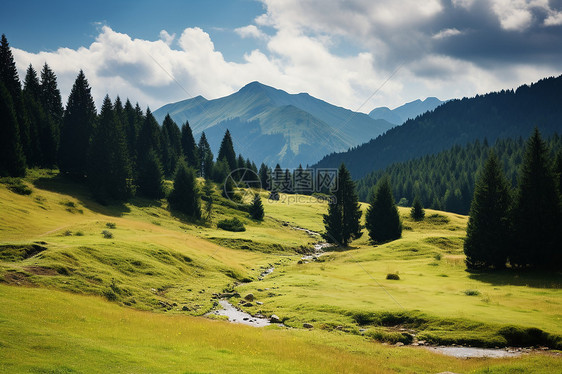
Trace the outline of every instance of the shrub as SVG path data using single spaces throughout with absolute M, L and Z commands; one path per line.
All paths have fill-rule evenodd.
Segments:
M 63 236 L 72 236 L 72 232 L 70 230 L 66 230 L 63 234 Z
M 231 219 L 226 219 L 222 220 L 217 223 L 217 227 L 224 230 L 228 231 L 237 232 L 242 232 L 246 230 L 243 223 L 237 218 L 235 217 Z
M 411 344 L 413 340 L 413 336 L 409 333 L 391 332 L 386 331 L 379 329 L 374 330 L 366 331 L 366 335 L 377 341 L 393 344 L 400 342 L 406 345 Z
M 111 232 L 107 230 L 103 230 L 102 233 L 103 237 L 107 239 L 109 239 L 113 238 L 113 233 L 111 233 Z
M 75 234 L 75 236 L 84 236 L 84 233 L 81 231 L 77 231 Z
M 116 227 L 116 223 L 108 222 L 107 224 L 106 222 L 106 227 L 110 229 L 115 229 Z
M 6 177 L 1 179 L 1 183 L 2 183 L 6 184 L 8 189 L 13 192 L 17 194 L 24 195 L 29 195 L 33 192 L 32 191 L 27 185 L 23 183 L 21 179 L 19 178 Z
M 464 294 L 468 296 L 476 296 L 480 295 L 480 292 L 478 290 L 468 289 L 464 291 Z
M 394 273 L 388 273 L 386 277 L 387 280 L 400 280 L 400 278 L 398 274 Z

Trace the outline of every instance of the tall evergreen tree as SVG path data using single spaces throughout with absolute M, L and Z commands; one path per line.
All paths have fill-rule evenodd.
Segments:
M 141 159 L 147 155 L 150 149 L 154 150 L 161 164 L 162 160 L 162 139 L 160 127 L 149 108 L 147 108 L 146 114 L 138 135 L 137 144 L 137 150 L 139 159 Z
M 270 190 L 270 183 L 271 185 L 270 179 L 271 171 L 269 167 L 263 163 L 260 166 L 258 174 L 261 183 L 261 187 L 266 190 Z
M 201 177 L 208 178 L 212 178 L 213 162 L 213 154 L 204 132 L 202 132 L 199 142 L 198 146 L 199 160 L 200 164 L 199 171 Z
M 59 152 L 59 167 L 62 172 L 73 176 L 82 178 L 86 173 L 90 139 L 93 130 L 95 126 L 96 116 L 96 111 L 94 101 L 91 95 L 91 89 L 82 69 L 78 75 L 71 90 L 64 115 Z
M 154 149 L 150 147 L 148 153 L 139 159 L 137 175 L 137 191 L 139 194 L 151 199 L 159 199 L 164 197 L 163 176 L 163 170 L 158 156 Z
M 216 160 L 225 160 L 228 164 L 231 171 L 235 171 L 238 167 L 236 155 L 233 144 L 232 138 L 230 133 L 228 129 L 227 129 L 223 138 L 220 146 L 218 155 Z
M 561 214 L 560 199 L 552 163 L 546 144 L 542 139 L 539 131 L 536 127 L 534 132 L 528 142 L 519 177 L 519 187 L 516 205 L 514 210 L 515 250 L 510 259 L 511 264 L 520 267 L 534 266 L 543 268 L 556 266 L 560 265 L 562 246 L 560 246 L 559 237 Z
M 425 215 L 425 211 L 421 202 L 420 198 L 416 195 L 414 199 L 410 214 L 413 219 L 417 221 L 420 221 L 424 219 Z
M 188 168 L 182 160 L 178 166 L 174 181 L 174 186 L 168 198 L 171 209 L 181 212 L 186 215 L 195 219 L 201 218 L 200 195 L 198 187 L 197 188 L 196 174 L 193 168 Z
M 343 163 L 338 170 L 338 181 L 337 188 L 332 191 L 332 198 L 329 203 L 328 214 L 323 217 L 326 232 L 322 236 L 329 242 L 344 246 L 348 246 L 352 239 L 357 239 L 362 236 L 360 220 L 362 214 L 355 189 L 355 185 L 348 170 Z
M 125 200 L 132 195 L 132 185 L 131 187 L 132 174 L 127 153 L 125 137 L 122 126 L 111 102 L 110 98 L 106 96 L 103 103 L 98 123 L 93 133 L 89 156 L 88 179 L 88 183 L 96 199 L 102 203 L 106 203 L 110 200 Z
M 141 125 L 144 121 L 144 116 L 140 107 L 137 103 L 137 108 L 133 107 L 129 99 L 127 99 L 124 108 L 124 116 L 123 125 L 126 139 L 129 158 L 133 171 L 136 171 L 137 157 L 137 153 L 138 135 Z
M 466 255 L 466 264 L 469 269 L 478 269 L 491 268 L 500 269 L 505 267 L 509 250 L 511 246 L 509 240 L 511 236 L 510 217 L 510 205 L 511 199 L 508 182 L 504 175 L 498 159 L 492 151 L 476 183 L 467 229 L 467 237 L 464 244 L 464 251 Z
M 41 72 L 41 80 L 40 85 L 41 95 L 40 93 L 42 107 L 47 117 L 48 122 L 46 127 L 43 128 L 40 134 L 44 165 L 48 167 L 53 167 L 57 162 L 60 140 L 60 135 L 64 110 L 62 104 L 61 94 L 58 88 L 56 76 L 46 63 L 45 63 Z
M 30 63 L 24 80 L 23 101 L 29 125 L 30 147 L 30 151 L 27 162 L 31 166 L 41 166 L 45 165 L 42 149 L 44 144 L 41 144 L 42 137 L 41 136 L 43 132 L 48 132 L 52 137 L 52 127 L 41 105 L 41 90 L 38 75 Z M 53 141 L 53 139 L 46 139 L 46 141 Z
M 253 201 L 252 199 L 252 203 L 250 206 L 250 216 L 254 219 L 259 221 L 263 221 L 264 217 L 264 208 L 259 194 L 254 194 Z
M 0 176 L 8 176 L 17 177 L 25 175 L 25 157 L 19 139 L 19 130 L 16 116 L 11 95 L 1 80 L 0 83 Z
M 557 176 L 558 188 L 559 193 L 562 198 L 562 149 L 560 150 L 559 150 L 556 156 L 555 168 L 555 172 Z
M 376 243 L 383 243 L 394 240 L 399 239 L 402 233 L 402 225 L 392 192 L 388 175 L 380 180 L 375 187 L 369 207 L 366 213 L 366 226 L 371 240 Z
M 194 168 L 199 169 L 200 166 L 197 146 L 190 126 L 188 120 L 182 125 L 181 132 L 181 143 L 184 156 L 188 165 L 189 166 Z
M 214 188 L 213 183 L 210 178 L 206 178 L 204 183 L 203 190 L 203 194 L 202 198 L 203 198 L 205 202 L 203 212 L 203 217 L 206 221 L 210 222 L 212 218 L 213 205 L 214 201 L 213 194 Z
M 162 149 L 164 170 L 167 177 L 171 177 L 175 171 L 178 161 L 182 157 L 181 132 L 177 125 L 168 114 L 165 116 L 162 127 L 162 143 L 163 141 Z

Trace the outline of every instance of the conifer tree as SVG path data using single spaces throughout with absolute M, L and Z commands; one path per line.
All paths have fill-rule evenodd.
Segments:
M 206 221 L 210 222 L 212 218 L 213 202 L 214 204 L 213 192 L 214 188 L 211 179 L 207 178 L 204 183 L 203 190 L 203 198 L 205 202 L 204 207 L 203 216 Z
M 177 125 L 168 114 L 166 116 L 162 125 L 162 140 L 163 144 L 162 149 L 164 170 L 167 177 L 171 177 L 175 171 L 179 160 L 183 155 L 181 140 L 181 132 Z
M 235 171 L 238 167 L 236 155 L 233 144 L 231 136 L 229 130 L 227 129 L 223 138 L 220 146 L 218 155 L 216 160 L 225 160 L 228 164 L 231 171 Z
M 41 147 L 43 155 L 44 166 L 53 167 L 57 162 L 60 140 L 60 135 L 64 110 L 62 104 L 61 94 L 58 88 L 56 76 L 46 63 L 45 63 L 41 73 L 40 92 L 40 101 L 43 109 L 47 117 L 47 126 L 42 129 L 40 133 L 41 143 Z
M 266 190 L 270 190 L 270 186 L 271 182 L 270 179 L 271 171 L 269 167 L 267 167 L 263 162 L 260 166 L 258 174 L 260 179 L 261 187 L 262 188 Z
M 61 138 L 59 152 L 59 167 L 62 173 L 81 178 L 86 174 L 88 156 L 90 139 L 95 126 L 96 116 L 96 111 L 89 84 L 82 70 L 81 69 L 71 90 L 64 115 L 61 133 Z
M 11 95 L 1 80 L 0 82 L 0 176 L 20 177 L 25 175 L 25 157 L 19 139 L 19 130 L 16 116 Z
M 402 233 L 402 225 L 392 192 L 389 177 L 385 176 L 379 181 L 375 187 L 369 207 L 366 213 L 366 227 L 369 233 L 370 239 L 375 243 L 383 243 L 394 240 L 399 239 Z
M 264 208 L 259 194 L 254 194 L 254 195 L 251 206 L 250 207 L 250 216 L 254 219 L 259 221 L 263 221 L 264 215 Z
M 334 243 L 346 247 L 354 239 L 358 239 L 362 234 L 361 230 L 360 219 L 362 214 L 355 189 L 355 185 L 348 170 L 343 163 L 338 170 L 338 179 L 337 188 L 332 191 L 332 198 L 329 203 L 328 214 L 323 217 L 326 232 L 322 236 L 329 242 Z
M 413 219 L 417 221 L 420 221 L 424 219 L 425 215 L 425 211 L 422 204 L 420 199 L 417 195 L 414 199 L 410 214 Z
M 183 161 L 179 163 L 174 180 L 174 186 L 168 198 L 171 209 L 178 211 L 192 218 L 197 219 L 201 218 L 200 198 L 200 194 L 197 186 L 196 175 L 193 168 L 188 168 Z
M 30 63 L 24 81 L 24 87 L 22 97 L 29 125 L 30 151 L 27 162 L 29 166 L 44 166 L 45 164 L 42 149 L 43 147 L 41 134 L 45 132 L 52 136 L 52 127 L 41 105 L 41 90 L 38 75 Z M 53 141 L 53 139 L 44 139 L 47 141 Z
M 560 194 L 562 198 L 562 149 L 557 153 L 556 157 L 555 168 L 555 172 L 557 177 L 558 187 L 559 194 Z
M 144 116 L 138 104 L 136 108 L 133 107 L 129 99 L 127 99 L 124 108 L 124 115 L 123 126 L 127 143 L 127 147 L 132 170 L 136 175 L 137 161 L 138 157 L 137 155 L 138 135 L 141 125 L 144 121 Z
M 141 158 L 138 163 L 137 190 L 139 194 L 151 199 L 159 199 L 164 196 L 163 179 L 163 170 L 158 156 L 154 149 L 150 148 L 149 149 L 148 153 Z
M 200 165 L 199 170 L 200 176 L 204 178 L 212 178 L 213 164 L 213 154 L 204 132 L 202 132 L 199 142 L 198 147 L 198 152 Z
M 557 185 L 548 149 L 536 127 L 535 131 L 527 143 L 524 157 L 519 176 L 519 189 L 514 214 L 515 249 L 510 258 L 511 264 L 518 267 L 538 267 L 543 268 L 559 266 L 561 257 L 561 248 L 559 240 L 561 220 L 560 196 L 557 190 Z
M 138 135 L 137 144 L 137 150 L 139 159 L 141 159 L 147 154 L 150 149 L 154 150 L 160 163 L 162 162 L 162 137 L 160 127 L 148 107 Z
M 181 143 L 184 156 L 186 160 L 188 166 L 199 169 L 200 165 L 198 155 L 198 151 L 196 143 L 191 129 L 188 121 L 187 120 L 183 126 L 182 124 L 181 133 Z
M 467 237 L 464 244 L 464 250 L 466 257 L 466 264 L 469 269 L 478 269 L 491 268 L 500 269 L 505 267 L 510 245 L 511 230 L 510 223 L 510 206 L 511 198 L 507 180 L 495 154 L 492 151 L 476 183 L 470 213 L 467 230 Z
M 93 133 L 89 156 L 88 178 L 88 182 L 95 198 L 102 203 L 106 203 L 112 200 L 124 201 L 132 195 L 132 188 L 131 184 L 132 174 L 128 158 L 125 136 L 123 130 L 122 125 L 109 97 L 106 96 L 103 103 L 98 123 Z

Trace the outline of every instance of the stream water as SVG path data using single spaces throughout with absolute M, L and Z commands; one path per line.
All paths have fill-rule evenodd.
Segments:
M 524 353 L 525 349 L 509 348 L 499 349 L 467 347 L 447 346 L 440 346 L 436 347 L 426 347 L 428 350 L 457 358 L 496 358 L 517 357 Z

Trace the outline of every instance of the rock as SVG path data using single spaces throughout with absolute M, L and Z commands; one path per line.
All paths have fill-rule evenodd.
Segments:
M 185 305 L 182 307 L 182 311 L 189 311 L 189 310 L 188 306 Z
M 299 263 L 299 265 L 304 263 L 303 260 L 299 260 L 297 263 L 298 265 Z
M 397 342 L 395 345 L 395 346 L 400 347 L 400 346 L 404 346 L 404 343 L 400 342 Z
M 422 340 L 418 341 L 418 344 L 421 345 L 425 345 L 426 343 L 426 341 L 425 340 Z
M 313 325 L 308 323 L 304 323 L 303 326 L 304 328 L 311 329 L 313 328 Z
M 244 299 L 248 301 L 253 301 L 255 297 L 254 296 L 252 293 L 247 294 L 244 298 Z
M 273 323 L 281 323 L 281 321 L 277 315 L 274 314 L 270 316 L 270 322 Z

